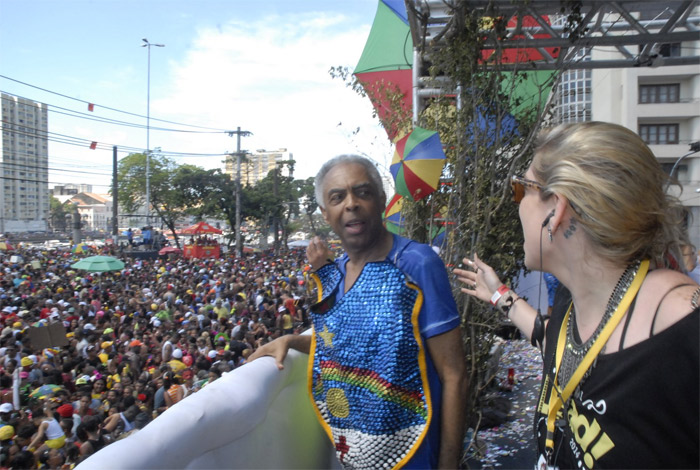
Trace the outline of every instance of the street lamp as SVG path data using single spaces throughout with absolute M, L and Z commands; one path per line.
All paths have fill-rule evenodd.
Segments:
M 690 151 L 677 159 L 669 173 L 669 177 L 668 181 L 666 185 L 666 190 L 668 190 L 675 172 L 680 163 L 686 158 L 696 153 L 700 152 L 700 141 L 690 143 L 689 149 Z
M 159 47 L 165 47 L 165 44 L 158 44 L 150 43 L 145 37 L 141 40 L 145 43 L 141 46 L 148 48 L 147 89 L 147 138 L 146 161 L 146 224 L 147 226 L 150 220 L 150 52 L 152 46 Z

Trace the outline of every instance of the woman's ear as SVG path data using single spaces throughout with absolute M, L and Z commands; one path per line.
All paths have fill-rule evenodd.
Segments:
M 551 229 L 552 234 L 556 233 L 556 232 L 559 227 L 565 220 L 566 215 L 568 207 L 568 200 L 565 196 L 554 195 L 554 203 L 553 214 L 550 218 L 548 225 Z

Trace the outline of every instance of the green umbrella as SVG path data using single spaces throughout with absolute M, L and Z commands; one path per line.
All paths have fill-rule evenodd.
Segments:
M 121 270 L 125 267 L 124 263 L 118 259 L 107 256 L 91 256 L 83 259 L 70 266 L 73 268 L 94 272 L 103 272 Z

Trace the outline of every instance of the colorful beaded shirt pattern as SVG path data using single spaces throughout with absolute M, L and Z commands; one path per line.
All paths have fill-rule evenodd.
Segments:
M 321 301 L 311 310 L 314 329 L 309 381 L 310 393 L 322 424 L 334 443 L 337 457 L 346 468 L 396 468 L 408 461 L 420 444 L 427 430 L 432 415 L 425 368 L 425 354 L 418 330 L 418 315 L 422 302 L 422 294 L 416 286 L 408 283 L 405 274 L 391 262 L 368 262 L 353 287 L 335 303 L 335 295 L 340 284 L 340 273 L 334 264 L 326 265 L 316 273 Z

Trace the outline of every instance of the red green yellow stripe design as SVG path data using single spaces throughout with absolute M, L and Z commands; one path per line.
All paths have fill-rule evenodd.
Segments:
M 357 367 L 344 366 L 334 361 L 320 361 L 321 378 L 324 382 L 331 381 L 335 381 L 347 384 L 351 386 L 363 388 L 371 392 L 381 399 L 391 402 L 419 415 L 425 419 L 427 416 L 428 412 L 423 401 L 422 393 L 414 390 L 408 390 L 402 387 L 394 385 L 381 377 L 374 371 Z

